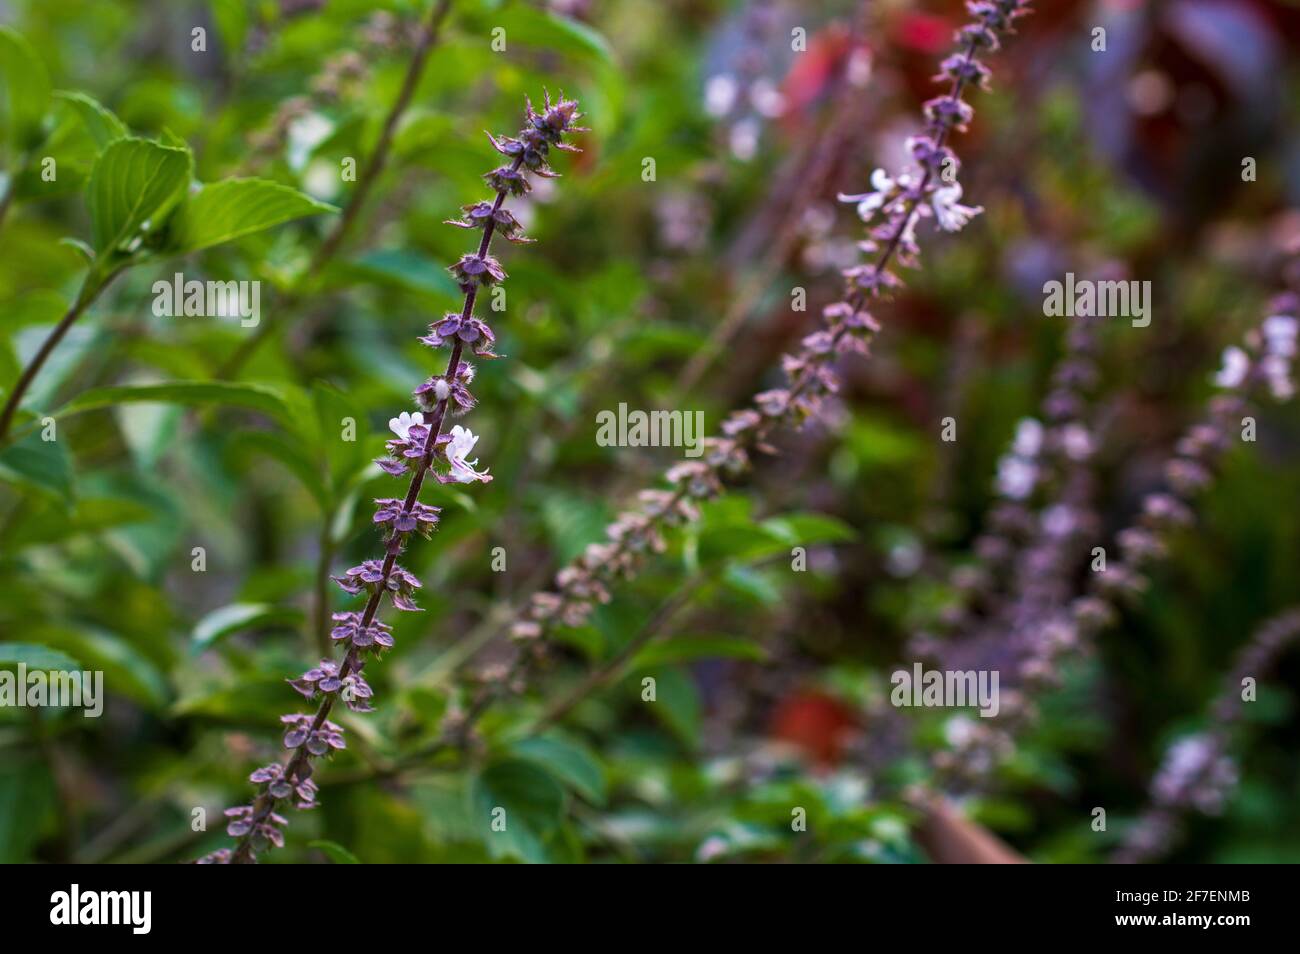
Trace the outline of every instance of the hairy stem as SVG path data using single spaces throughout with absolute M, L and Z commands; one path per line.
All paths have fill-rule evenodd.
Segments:
M 418 499 L 426 475 L 432 464 L 450 400 L 449 396 L 438 401 L 432 413 L 422 455 L 410 481 L 402 507 L 403 513 L 410 513 Z M 362 614 L 361 628 L 369 626 L 374 620 L 401 547 L 401 537 L 395 534 L 386 549 L 379 582 L 375 584 Z M 247 863 L 253 861 L 253 831 L 240 838 L 231 859 L 232 863 Z M 287 778 L 296 778 L 311 755 L 305 745 L 297 748 L 284 769 Z M 254 801 L 254 817 L 259 820 L 273 812 L 278 800 L 264 790 Z M 444 378 L 449 384 L 454 380 L 463 352 L 463 343 L 458 337 L 452 348 Z M 312 721 L 313 732 L 321 727 L 332 709 L 336 695 L 325 694 Z M 488 253 L 495 228 L 495 219 L 488 217 L 478 249 L 480 259 Z M 344 678 L 358 668 L 357 650 L 350 647 L 339 670 L 339 679 Z M 468 319 L 472 314 L 479 285 L 473 284 L 465 293 L 461 316 Z M 492 211 L 499 211 L 504 201 L 505 193 L 497 192 Z M 522 156 L 512 162 L 511 171 L 517 171 L 522 163 Z

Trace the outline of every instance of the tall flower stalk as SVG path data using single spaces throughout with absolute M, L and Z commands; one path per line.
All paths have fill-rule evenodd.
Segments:
M 1279 658 L 1300 639 L 1300 608 L 1294 607 L 1266 621 L 1239 652 L 1221 690 L 1208 711 L 1214 727 L 1178 739 L 1167 749 L 1150 787 L 1150 803 L 1128 831 L 1112 860 L 1116 863 L 1152 862 L 1168 852 L 1179 838 L 1185 817 L 1192 814 L 1220 815 L 1238 782 L 1237 764 L 1230 752 L 1233 732 L 1244 715 L 1243 683 L 1246 678 L 1261 679 L 1275 666 Z
M 1090 651 L 1098 634 L 1117 619 L 1125 603 L 1147 590 L 1150 566 L 1167 555 L 1171 534 L 1194 523 L 1193 501 L 1213 482 L 1215 465 L 1235 439 L 1253 400 L 1265 393 L 1282 402 L 1294 396 L 1293 364 L 1300 349 L 1300 300 L 1288 293 L 1273 301 L 1268 318 L 1245 336 L 1242 346 L 1228 347 L 1214 379 L 1221 392 L 1211 399 L 1206 416 L 1183 434 L 1163 471 L 1168 488 L 1144 495 L 1137 518 L 1114 536 L 1120 557 L 1090 576 L 1085 586 L 1066 593 L 1057 589 L 1051 600 L 1018 600 L 1003 627 L 1019 640 L 1011 646 L 1017 693 L 1003 693 L 1000 716 L 949 739 L 950 747 L 935 754 L 931 760 L 943 782 L 980 788 L 1013 745 L 1014 737 L 1036 719 L 1035 697 L 1056 683 L 1065 660 Z M 963 660 L 971 668 L 1001 668 L 1001 655 L 1008 647 L 996 641 L 990 644 L 996 659 Z M 1069 566 L 1050 571 L 1035 567 L 1029 576 L 1068 579 Z
M 962 188 L 955 180 L 958 160 L 946 143 L 953 131 L 964 131 L 974 114 L 963 93 L 972 86 L 986 89 L 989 72 L 980 55 L 997 50 L 1017 19 L 1029 12 L 1026 0 L 983 0 L 966 4 L 974 20 L 957 32 L 958 51 L 943 61 L 938 78 L 949 83 L 948 92 L 925 103 L 926 131 L 908 143 L 916 166 L 893 176 L 880 169 L 872 176 L 873 192 L 840 198 L 854 203 L 869 232 L 860 247 L 871 260 L 845 271 L 845 297 L 823 309 L 823 326 L 803 339 L 799 350 L 782 358 L 787 386 L 755 395 L 751 407 L 734 412 L 722 423 L 723 436 L 706 439 L 701 459 L 676 465 L 665 474 L 669 489 L 645 489 L 638 496 L 640 506 L 621 514 L 606 530 L 608 542 L 591 544 L 581 556 L 558 572 L 553 590 L 534 594 L 509 629 L 518 649 L 508 663 L 490 669 L 466 711 L 453 711 L 438 746 L 463 743 L 469 729 L 494 698 L 506 692 L 521 692 L 555 627 L 582 625 L 598 603 L 608 602 L 613 582 L 633 575 L 648 556 L 666 549 L 665 531 L 697 519 L 699 504 L 720 494 L 725 480 L 747 470 L 754 451 L 773 452 L 768 440 L 779 428 L 802 425 L 838 387 L 835 362 L 846 354 L 869 355 L 869 344 L 880 326 L 867 306 L 903 286 L 895 266 L 916 267 L 920 251 L 915 230 L 921 218 L 933 217 L 942 231 L 959 231 L 980 209 L 960 204 Z
M 345 646 L 341 661 L 326 659 L 290 684 L 309 700 L 320 699 L 314 714 L 293 713 L 282 716 L 289 759 L 259 768 L 249 778 L 262 787 L 252 803 L 227 810 L 229 835 L 238 840 L 234 849 L 222 849 L 202 859 L 206 863 L 252 863 L 262 848 L 283 845 L 286 820 L 277 810 L 284 802 L 304 810 L 317 805 L 312 761 L 345 747 L 342 727 L 327 718 L 339 701 L 356 713 L 370 711 L 373 692 L 362 674 L 367 660 L 393 645 L 391 628 L 376 618 L 385 595 L 396 610 L 418 611 L 412 595 L 422 584 L 397 562 L 413 533 L 428 536 L 439 523 L 439 508 L 418 502 L 427 475 L 445 483 L 488 482 L 492 477 L 468 459 L 478 438 L 460 425 L 443 431 L 449 413 L 468 411 L 476 402 L 469 389 L 474 369 L 463 357 L 467 346 L 477 358 L 493 358 L 494 333 L 473 311 L 479 290 L 506 279 L 501 263 L 490 254 L 491 240 L 498 233 L 511 242 L 525 242 L 519 222 L 503 207 L 507 196 L 523 196 L 530 191 L 529 175 L 554 177 L 548 163 L 550 150 L 576 151 L 563 137 L 579 130 L 577 102 L 561 98 L 552 104 L 548 93 L 541 112 L 528 105 L 525 126 L 516 137 L 489 137 L 495 149 L 510 161 L 485 174 L 495 198 L 464 207 L 464 216 L 447 224 L 482 232 L 476 251 L 462 256 L 450 269 L 464 294 L 463 307 L 429 326 L 430 333 L 418 340 L 433 348 L 450 348 L 448 367 L 413 390 L 419 411 L 405 412 L 389 422 L 395 437 L 387 442 L 388 456 L 376 461 L 388 475 L 411 477 L 404 498 L 378 498 L 373 522 L 381 528 L 385 545 L 383 557 L 366 561 L 333 580 L 349 595 L 368 595 L 363 610 L 336 613 L 331 637 Z

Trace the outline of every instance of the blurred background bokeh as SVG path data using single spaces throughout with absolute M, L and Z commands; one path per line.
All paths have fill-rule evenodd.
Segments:
M 492 316 L 502 360 L 480 366 L 471 426 L 491 485 L 427 488 L 424 500 L 444 507 L 441 529 L 403 559 L 423 579 L 422 612 L 395 619 L 397 647 L 368 671 L 379 711 L 342 717 L 352 744 L 319 773 L 323 807 L 293 819 L 288 846 L 268 861 L 414 861 L 924 861 L 907 795 L 946 740 L 942 713 L 915 712 L 904 731 L 871 718 L 909 638 L 952 599 L 947 568 L 967 561 L 994 499 L 996 466 L 1020 419 L 1037 414 L 1069 323 L 1042 315 L 1042 283 L 1070 271 L 1152 282 L 1152 324 L 1105 323 L 1098 358 L 1111 425 L 1094 461 L 1103 534 L 1125 526 L 1182 431 L 1202 414 L 1223 349 L 1259 320 L 1269 296 L 1295 283 L 1300 234 L 1299 5 L 1278 0 L 1041 2 L 999 53 L 969 133 L 955 137 L 966 200 L 986 211 L 954 237 L 924 229 L 925 260 L 881 318 L 871 360 L 845 360 L 838 401 L 743 480 L 566 641 L 537 685 L 488 714 L 468 757 L 391 767 L 432 738 L 476 670 L 500 656 L 492 622 L 600 535 L 621 504 L 681 456 L 675 449 L 598 447 L 595 412 L 619 407 L 702 409 L 708 426 L 778 378 L 780 354 L 808 331 L 856 258 L 861 225 L 836 192 L 865 192 L 873 168 L 898 169 L 965 9 L 954 1 L 457 0 L 393 144 L 392 157 L 346 243 L 302 294 L 276 296 L 297 281 L 332 223 L 315 217 L 119 281 L 67 338 L 36 383 L 34 406 L 52 408 L 92 386 L 210 378 L 249 338 L 237 321 L 155 317 L 151 283 L 171 275 L 262 280 L 265 337 L 236 378 L 281 386 L 320 427 L 286 429 L 250 411 L 131 403 L 66 419 L 55 450 L 0 449 L 0 641 L 43 645 L 107 676 L 105 715 L 0 709 L 0 861 L 180 861 L 226 844 L 218 812 L 248 798 L 247 772 L 279 752 L 277 718 L 297 701 L 286 682 L 319 656 L 313 600 L 319 578 L 379 553 L 368 501 L 395 493 L 369 462 L 438 359 L 414 340 L 460 297 L 446 269 L 470 244 L 442 221 L 486 194 L 480 175 L 495 163 L 483 129 L 510 133 L 545 88 L 579 99 L 591 130 L 528 199 L 511 203 L 537 245 L 504 247 L 506 310 Z M 1207 707 L 1253 629 L 1300 597 L 1300 413 L 1293 404 L 1261 409 L 1258 442 L 1232 449 L 1191 530 L 1180 534 L 1143 595 L 1068 672 L 990 783 L 961 801 L 968 815 L 1032 861 L 1104 862 L 1141 808 L 1165 747 L 1207 722 Z M 344 206 L 341 160 L 368 155 L 406 71 L 424 2 L 0 0 L 0 21 L 27 36 L 58 88 L 88 91 L 143 136 L 172 132 L 195 147 L 197 176 L 263 175 Z M 1192 818 L 1167 861 L 1300 861 L 1300 653 L 1266 677 L 1233 749 L 1241 780 L 1219 816 Z M 61 238 L 88 233 L 73 155 L 63 193 L 15 204 L 0 230 L 0 383 L 7 391 L 76 290 L 83 262 Z M 668 602 L 666 638 L 564 717 L 549 746 L 518 742 L 516 732 L 599 661 L 611 658 Z M 517 807 L 525 831 L 503 847 L 476 814 L 484 791 Z M 791 542 L 808 544 L 808 572 L 791 572 Z M 357 441 L 336 440 L 334 420 L 356 418 Z M 646 672 L 659 681 L 655 706 L 638 698 Z M 808 809 L 808 832 L 791 832 L 791 806 Z M 944 416 L 960 422 L 955 444 L 938 439 Z M 1107 808 L 1108 831 L 1092 830 L 1094 807 Z M 207 52 L 191 50 L 193 28 L 207 30 Z M 191 829 L 194 808 L 207 808 L 207 832 Z M 505 547 L 507 570 L 493 572 L 492 548 Z

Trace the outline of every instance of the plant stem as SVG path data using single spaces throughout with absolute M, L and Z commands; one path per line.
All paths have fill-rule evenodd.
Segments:
M 8 182 L 2 196 L 0 196 L 0 225 L 1 227 L 13 202 L 16 183 L 12 176 Z
M 312 629 L 317 648 L 324 655 L 330 655 L 329 625 L 329 569 L 334 556 L 334 547 L 332 535 L 332 515 L 325 513 L 319 540 L 315 584 Z
M 529 736 L 538 734 L 562 718 L 578 704 L 619 674 L 627 663 L 645 646 L 661 635 L 665 627 L 707 581 L 709 577 L 695 577 L 682 586 L 675 594 L 664 601 L 636 635 L 618 652 L 599 667 L 593 670 L 567 694 L 547 707 L 528 730 Z
M 905 200 L 905 209 L 875 260 L 874 271 L 877 276 L 887 268 L 897 252 L 901 242 L 918 213 L 919 206 L 933 178 L 933 167 L 928 165 L 913 195 Z M 496 693 L 491 686 L 486 686 L 471 706 L 453 739 L 441 739 L 418 752 L 422 757 L 437 754 L 450 745 L 461 746 L 467 738 L 469 730 L 490 705 Z M 531 654 L 519 650 L 513 657 L 507 676 L 497 684 L 507 687 L 530 668 Z M 762 426 L 748 431 L 744 442 L 747 450 L 761 445 L 776 424 L 769 418 Z M 863 308 L 868 296 L 867 290 L 859 285 L 846 299 L 855 310 Z M 787 399 L 790 403 L 812 383 L 812 378 L 805 376 L 790 388 Z M 628 539 L 625 535 L 616 542 L 606 560 L 606 565 L 614 565 Z M 950 130 L 949 125 L 943 123 L 934 138 L 936 148 L 943 147 Z M 951 84 L 950 97 L 959 99 L 966 84 L 960 76 Z M 972 39 L 961 53 L 968 64 L 974 57 L 976 46 Z M 668 504 L 660 511 L 667 513 L 685 492 L 680 486 Z M 833 348 L 847 331 L 847 327 L 840 327 L 831 343 Z M 593 675 L 597 685 L 603 676 L 601 671 Z M 548 721 L 549 713 L 542 717 L 542 721 Z
M 432 413 L 422 456 L 412 476 L 403 504 L 402 513 L 410 513 L 418 499 L 426 475 L 432 464 L 450 400 L 449 396 L 439 400 Z M 364 609 L 359 627 L 363 629 L 373 623 L 401 547 L 401 537 L 395 533 L 387 545 L 380 580 L 376 583 Z M 253 861 L 253 830 L 239 839 L 230 863 L 249 863 Z M 297 748 L 285 768 L 285 777 L 295 779 L 310 757 L 306 744 Z M 264 790 L 254 800 L 254 822 L 259 821 L 273 811 L 278 800 Z M 450 385 L 454 380 L 463 354 L 463 341 L 458 337 L 454 342 L 444 377 Z M 336 695 L 327 693 L 322 700 L 312 723 L 311 731 L 319 730 L 331 711 Z M 355 647 L 350 647 L 340 667 L 338 679 L 343 679 L 358 669 L 358 654 Z M 480 259 L 487 255 L 495 228 L 495 218 L 488 217 L 477 253 Z M 461 317 L 467 319 L 472 315 L 479 285 L 471 284 L 465 293 Z M 505 192 L 497 192 L 492 212 L 499 211 L 504 201 Z M 511 169 L 516 172 L 523 163 L 522 154 L 513 161 Z
M 47 338 L 13 387 L 0 414 L 0 444 L 6 441 L 20 403 L 44 364 L 72 326 L 115 276 L 116 271 L 100 280 L 98 270 L 91 268 L 75 301 Z

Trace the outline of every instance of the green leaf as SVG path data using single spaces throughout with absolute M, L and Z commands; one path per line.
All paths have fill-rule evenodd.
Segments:
M 754 523 L 736 523 L 720 525 L 706 525 L 699 530 L 698 559 L 704 564 L 733 560 L 753 561 L 763 559 L 789 550 L 792 543 L 766 526 Z
M 27 152 L 43 140 L 43 120 L 50 104 L 51 90 L 48 74 L 43 63 L 25 38 L 8 27 L 0 26 L 0 71 L 5 83 L 7 126 L 8 133 L 19 152 Z
M 503 18 L 511 41 L 517 41 L 527 45 L 539 47 L 593 65 L 612 67 L 616 65 L 610 45 L 602 35 L 587 25 L 560 15 L 517 4 L 512 6 Z
M 264 603 L 235 603 L 210 612 L 197 622 L 191 637 L 195 650 L 207 649 L 219 639 L 227 635 L 257 626 L 278 624 L 295 627 L 301 623 L 302 615 L 300 611 Z
M 210 0 L 210 9 L 222 46 L 223 61 L 228 62 L 237 58 L 243 50 L 251 19 L 250 4 L 243 0 Z
M 317 426 L 315 430 L 315 445 L 321 459 L 327 462 L 333 484 L 340 484 L 367 467 L 373 457 L 367 450 L 364 430 L 354 434 L 351 440 L 343 440 L 344 420 L 351 419 L 353 428 L 363 428 L 366 417 L 363 407 L 358 403 L 354 394 L 345 393 L 324 381 L 315 381 L 312 385 L 310 394 Z
M 55 94 L 58 100 L 68 105 L 81 121 L 96 145 L 102 149 L 115 140 L 129 137 L 129 129 L 117 116 L 92 97 L 79 91 L 59 91 Z
M 291 416 L 283 393 L 278 389 L 265 385 L 218 382 L 173 382 L 169 383 L 95 388 L 82 393 L 58 410 L 54 415 L 60 418 L 130 402 L 172 403 L 187 406 L 203 406 L 210 405 L 239 407 L 263 413 L 282 423 L 289 424 Z
M 181 408 L 156 404 L 124 404 L 114 409 L 118 424 L 130 452 L 141 471 L 152 471 L 165 452 L 174 445 L 176 432 L 180 422 Z
M 187 149 L 165 146 L 140 138 L 125 138 L 110 143 L 97 158 L 91 172 L 87 188 L 87 200 L 92 222 L 93 244 L 98 254 L 115 252 L 135 239 L 148 224 L 148 231 L 156 230 L 184 195 L 192 175 L 192 155 Z
M 320 850 L 333 862 L 337 864 L 361 864 L 360 860 L 351 852 L 342 846 L 334 842 L 326 840 L 314 840 L 308 843 L 308 847 Z
M 514 857 L 525 861 L 538 863 L 547 861 L 545 841 L 559 826 L 564 804 L 564 790 L 553 776 L 532 762 L 511 758 L 489 766 L 475 778 L 470 788 L 470 804 L 474 824 L 482 834 L 485 844 L 494 858 Z M 504 824 L 504 830 L 493 830 L 493 821 L 499 817 Z M 503 817 L 496 809 L 504 809 Z
M 267 180 L 251 179 L 229 179 L 205 185 L 182 205 L 173 226 L 171 241 L 174 252 L 186 253 L 224 243 L 305 216 L 338 211 L 336 207 L 318 201 L 292 188 Z
M 648 645 L 636 654 L 630 665 L 631 669 L 646 669 L 663 665 L 694 661 L 701 659 L 728 658 L 763 662 L 769 655 L 763 647 L 748 639 L 722 636 L 679 636 Z
M 22 662 L 28 670 L 53 670 L 78 671 L 83 668 L 80 663 L 67 654 L 43 645 L 12 642 L 0 642 L 0 667 L 7 664 L 16 665 Z
M 29 502 L 21 515 L 15 516 L 5 543 L 14 550 L 37 544 L 65 544 L 79 537 L 99 534 L 112 528 L 146 522 L 157 518 L 153 510 L 135 501 L 123 499 L 98 497 L 78 500 L 75 507 L 69 510 L 59 510 Z
M 62 441 L 45 441 L 39 429 L 33 431 L 18 441 L 0 451 L 0 479 L 9 480 L 24 484 L 39 491 L 65 500 L 71 497 L 73 490 L 73 469 L 70 456 Z
M 414 292 L 452 298 L 460 294 L 457 285 L 445 267 L 420 253 L 408 250 L 387 249 L 370 252 L 346 263 L 336 263 L 330 273 L 344 282 L 365 281 Z
M 514 744 L 511 748 L 512 754 L 541 765 L 589 801 L 602 806 L 607 800 L 607 790 L 603 768 L 595 756 L 586 748 L 556 733 L 528 738 Z
M 104 690 L 110 694 L 125 696 L 154 709 L 164 706 L 170 692 L 167 682 L 155 664 L 125 639 L 116 634 L 98 628 L 51 625 L 36 628 L 30 635 L 32 639 L 81 660 L 84 669 L 104 671 Z
M 688 673 L 677 667 L 666 667 L 649 672 L 639 671 L 634 674 L 636 692 L 640 693 L 640 680 L 647 676 L 655 677 L 656 701 L 646 703 L 652 715 L 661 720 L 684 744 L 693 749 L 698 747 L 701 730 L 701 702 L 694 682 Z
M 0 863 L 6 864 L 35 861 L 33 850 L 42 837 L 55 810 L 54 784 L 46 764 L 42 761 L 14 754 L 0 761 Z
M 825 514 L 810 512 L 788 514 L 762 521 L 762 527 L 766 530 L 775 533 L 792 545 L 806 546 L 815 544 L 848 541 L 857 538 L 856 530 L 841 520 Z
M 59 239 L 58 245 L 71 249 L 84 259 L 87 263 L 93 261 L 94 257 L 94 249 L 89 245 L 83 241 L 74 237 L 64 237 Z

